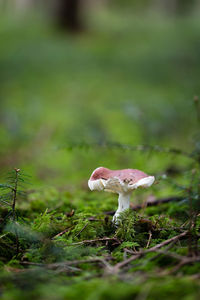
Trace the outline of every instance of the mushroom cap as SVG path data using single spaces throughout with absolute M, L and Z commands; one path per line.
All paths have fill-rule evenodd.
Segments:
M 152 185 L 155 179 L 155 177 L 154 176 L 150 176 L 143 172 L 139 170 L 135 169 L 111 170 L 103 167 L 98 167 L 100 168 L 95 169 L 92 174 L 88 182 L 88 185 L 91 190 L 97 190 L 99 191 L 104 190 L 109 192 L 118 193 L 128 193 L 135 189 L 139 187 L 146 188 Z

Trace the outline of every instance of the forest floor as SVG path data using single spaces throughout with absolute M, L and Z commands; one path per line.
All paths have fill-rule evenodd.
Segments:
M 85 190 L 73 193 L 65 190 L 61 191 L 52 188 L 41 191 L 30 191 L 24 195 L 20 187 L 26 177 L 19 169 L 9 175 L 9 183 L 1 184 L 2 193 L 1 224 L 0 246 L 1 260 L 1 279 L 0 283 L 1 299 L 123 299 L 161 299 L 176 299 L 180 297 L 184 299 L 198 299 L 200 294 L 199 273 L 200 264 L 199 243 L 200 215 L 194 212 L 197 196 L 195 188 L 188 193 L 185 187 L 182 196 L 157 201 L 151 197 L 146 204 L 134 206 L 122 214 L 118 226 L 112 223 L 113 208 L 117 206 L 117 199 L 108 197 L 98 197 L 97 193 Z M 18 208 L 13 210 L 13 201 L 16 201 Z M 5 203 L 5 199 L 12 204 L 12 209 Z M 16 191 L 16 173 L 18 184 Z

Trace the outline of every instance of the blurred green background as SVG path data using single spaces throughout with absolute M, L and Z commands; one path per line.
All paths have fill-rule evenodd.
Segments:
M 199 1 L 158 1 L 154 0 L 132 1 L 83 1 L 77 11 L 81 16 L 77 27 L 63 22 L 62 6 L 64 1 L 34 1 L 0 0 L 0 27 L 0 159 L 1 177 L 7 170 L 18 167 L 31 174 L 33 185 L 84 186 L 92 170 L 101 165 L 110 168 L 138 168 L 153 174 L 161 174 L 171 167 L 190 164 L 189 159 L 168 154 L 152 152 L 140 152 L 99 146 L 108 143 L 119 143 L 133 145 L 142 144 L 178 148 L 189 152 L 192 148 L 193 136 L 197 125 L 193 99 L 200 91 L 200 34 Z M 88 148 L 87 144 L 96 144 Z

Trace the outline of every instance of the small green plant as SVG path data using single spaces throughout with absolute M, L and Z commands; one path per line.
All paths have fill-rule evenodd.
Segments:
M 116 236 L 124 241 L 132 241 L 135 235 L 135 225 L 137 218 L 136 214 L 132 211 L 129 209 L 120 214 L 118 227 L 116 231 Z
M 16 208 L 17 201 L 20 199 L 25 198 L 26 194 L 24 190 L 24 186 L 27 182 L 27 175 L 24 174 L 19 168 L 15 168 L 15 169 L 8 173 L 6 177 L 6 183 L 4 183 L 0 184 L 0 192 L 1 190 L 0 199 L 0 203 L 1 205 L 6 207 L 7 211 L 8 211 L 5 217 L 4 224 L 8 224 L 7 225 L 11 222 L 12 232 L 14 233 L 16 240 L 16 254 L 18 255 L 19 251 L 19 247 L 18 222 L 18 214 Z

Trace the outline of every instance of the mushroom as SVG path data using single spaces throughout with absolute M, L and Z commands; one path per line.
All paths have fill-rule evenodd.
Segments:
M 88 187 L 89 185 L 90 190 L 105 191 L 119 194 L 118 203 L 118 208 L 113 218 L 113 222 L 117 225 L 120 213 L 129 208 L 130 206 L 130 196 L 132 191 L 140 187 L 142 188 L 146 188 L 152 185 L 155 179 L 155 176 L 150 176 L 140 170 L 134 169 L 111 170 L 103 167 L 98 167 L 100 168 L 95 169 L 92 174 L 88 182 Z

